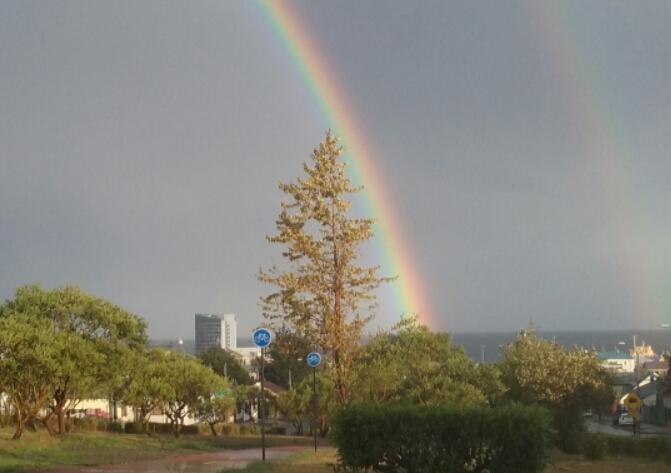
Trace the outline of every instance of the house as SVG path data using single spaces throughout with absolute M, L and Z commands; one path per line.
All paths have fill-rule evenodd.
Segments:
M 634 373 L 636 369 L 636 363 L 635 358 L 628 353 L 616 351 L 610 352 L 597 352 L 597 355 L 601 361 L 603 367 L 610 372 L 615 374 L 628 373 Z
M 667 375 L 669 368 L 669 364 L 668 360 L 662 359 L 655 361 L 650 361 L 643 364 L 643 373 L 647 375 L 654 374 L 663 377 Z

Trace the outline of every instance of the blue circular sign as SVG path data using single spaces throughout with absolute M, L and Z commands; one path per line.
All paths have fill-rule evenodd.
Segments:
M 252 333 L 253 342 L 257 347 L 261 348 L 265 348 L 269 346 L 272 340 L 272 334 L 269 329 L 263 328 L 258 328 Z
M 312 352 L 307 355 L 306 360 L 309 367 L 314 368 L 318 367 L 320 365 L 322 357 L 321 357 L 320 353 L 316 352 Z

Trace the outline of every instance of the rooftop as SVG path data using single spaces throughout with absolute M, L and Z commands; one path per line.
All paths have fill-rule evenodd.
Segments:
M 598 357 L 603 360 L 631 360 L 634 358 L 630 354 L 625 352 L 609 351 L 603 352 L 597 352 Z

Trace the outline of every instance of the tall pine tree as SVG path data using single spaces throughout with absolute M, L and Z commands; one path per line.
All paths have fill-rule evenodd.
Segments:
M 292 183 L 280 183 L 279 187 L 290 199 L 282 204 L 282 210 L 276 223 L 278 234 L 267 237 L 269 242 L 284 245 L 283 256 L 289 261 L 288 268 L 273 267 L 259 272 L 259 279 L 276 287 L 276 291 L 262 299 L 265 316 L 272 320 L 279 320 L 293 329 L 300 335 L 309 337 L 318 348 L 330 355 L 330 365 L 339 403 L 349 401 L 352 362 L 365 325 L 371 319 L 375 305 L 374 289 L 391 278 L 378 276 L 379 266 L 367 267 L 359 265 L 360 245 L 373 237 L 373 220 L 368 218 L 353 218 L 347 215 L 352 203 L 346 197 L 363 189 L 352 185 L 345 172 L 345 164 L 341 158 L 343 150 L 329 130 L 325 138 L 313 152 L 311 163 L 304 163 L 303 168 L 306 175 Z

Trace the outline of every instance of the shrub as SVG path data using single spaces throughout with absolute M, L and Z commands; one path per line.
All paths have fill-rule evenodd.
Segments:
M 240 425 L 238 430 L 240 435 L 244 435 L 257 433 L 256 432 L 256 426 L 254 425 L 243 424 L 241 425 Z
M 123 433 L 125 432 L 125 428 L 123 423 L 117 422 L 108 422 L 107 421 L 105 430 L 108 432 L 117 433 Z
M 286 435 L 286 428 L 281 426 L 275 426 L 267 428 L 267 433 L 273 435 Z
M 220 431 L 222 435 L 236 435 L 239 433 L 236 425 L 232 424 L 225 424 L 222 426 Z
M 606 438 L 600 435 L 590 434 L 582 435 L 582 450 L 585 457 L 591 460 L 600 460 L 604 458 L 608 451 L 608 444 Z
M 72 424 L 72 429 L 78 431 L 106 431 L 106 421 L 99 419 L 95 417 L 83 417 L 81 418 L 75 418 L 71 419 Z
M 336 413 L 333 424 L 334 429 L 333 436 L 343 467 L 355 470 L 371 468 L 375 470 L 424 473 L 477 472 L 487 469 L 492 473 L 534 473 L 543 471 L 551 442 L 550 431 L 550 417 L 546 410 L 535 407 L 511 407 L 502 409 L 480 408 L 456 408 L 443 406 L 389 405 L 354 404 L 343 408 Z
M 141 422 L 129 422 L 124 425 L 124 429 L 125 433 L 130 434 L 140 434 L 144 433 L 143 428 L 143 426 Z
M 609 454 L 615 456 L 629 456 L 661 461 L 671 463 L 671 438 L 665 437 L 635 438 L 631 436 L 604 436 L 607 445 Z

